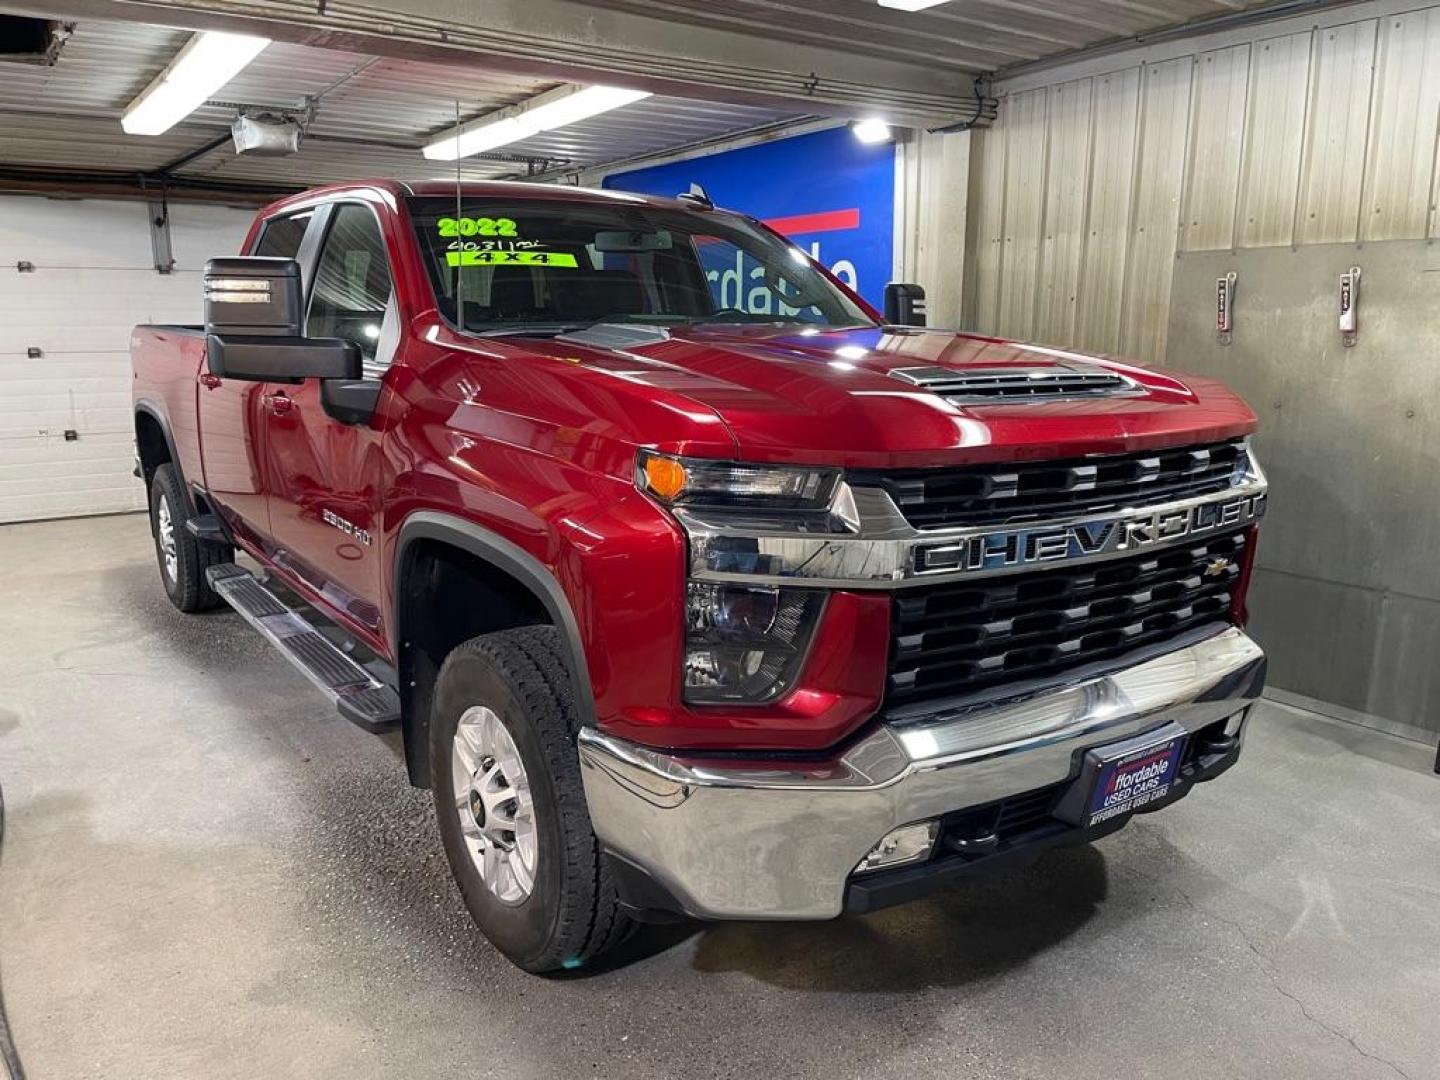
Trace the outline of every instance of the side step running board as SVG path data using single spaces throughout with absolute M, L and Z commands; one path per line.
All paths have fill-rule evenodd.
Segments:
M 226 544 L 230 543 L 230 538 L 226 533 L 218 517 L 212 514 L 204 514 L 186 519 L 185 526 L 188 532 L 198 540 L 204 543 Z
M 394 728 L 400 724 L 400 701 L 395 691 L 382 683 L 314 628 L 304 617 L 290 608 L 253 575 L 235 563 L 221 563 L 207 569 L 206 574 L 212 588 L 334 702 L 341 716 L 370 732 L 380 733 Z

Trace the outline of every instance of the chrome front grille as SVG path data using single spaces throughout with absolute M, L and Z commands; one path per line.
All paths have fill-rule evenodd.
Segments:
M 878 486 L 888 493 L 910 525 L 923 530 L 1053 519 L 1147 506 L 1223 491 L 1241 481 L 1249 469 L 1248 451 L 1243 439 L 1213 444 L 1109 456 L 951 468 L 853 472 L 846 477 L 853 486 Z
M 1233 593 L 1242 572 L 1246 540 L 1244 531 L 1170 549 L 1089 565 L 995 576 L 902 591 L 894 597 L 891 655 L 887 693 L 887 707 L 909 706 L 1033 679 L 1054 679 L 1072 669 L 1118 658 L 1136 649 L 1165 641 L 1190 629 L 1229 620 Z

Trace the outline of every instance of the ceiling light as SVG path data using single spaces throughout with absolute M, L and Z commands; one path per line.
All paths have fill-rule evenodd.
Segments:
M 451 160 L 476 154 L 578 122 L 651 96 L 649 92 L 605 86 L 568 86 L 538 96 L 519 105 L 484 116 L 423 147 L 423 155 L 430 160 Z
M 866 144 L 878 144 L 891 141 L 893 137 L 892 128 L 884 121 L 876 117 L 858 121 L 852 124 L 852 132 L 859 141 Z
M 270 43 L 268 38 L 221 32 L 203 32 L 192 37 L 169 65 L 124 111 L 120 122 L 125 133 L 141 135 L 160 135 L 199 107 L 247 66 Z
M 428 160 L 455 160 L 527 138 L 538 133 L 540 129 L 521 123 L 519 119 L 511 117 L 477 126 L 469 126 L 459 129 L 457 133 L 427 145 L 422 152 Z
M 879 6 L 899 10 L 911 12 L 922 10 L 946 2 L 946 0 L 877 0 Z

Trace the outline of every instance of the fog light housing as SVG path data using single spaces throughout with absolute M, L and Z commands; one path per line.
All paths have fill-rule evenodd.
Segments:
M 929 858 L 938 835 L 938 822 L 931 821 L 904 826 L 893 830 L 880 840 L 857 866 L 854 872 L 860 874 L 924 861 Z
M 1248 708 L 1239 711 L 1228 718 L 1224 728 L 1224 734 L 1228 737 L 1233 737 L 1239 735 L 1249 711 Z
M 738 586 L 691 582 L 687 589 L 684 700 L 695 703 L 762 703 L 774 700 L 792 686 L 803 664 L 804 656 L 823 605 L 824 595 L 813 590 Z

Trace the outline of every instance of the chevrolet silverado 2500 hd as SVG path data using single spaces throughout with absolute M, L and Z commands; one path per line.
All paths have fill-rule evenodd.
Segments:
M 261 212 L 239 257 L 214 259 L 205 272 L 205 326 L 138 326 L 132 342 L 136 433 L 163 587 L 182 612 L 228 602 L 364 729 L 400 731 L 411 782 L 431 788 L 447 857 L 476 924 L 514 962 L 534 972 L 581 964 L 617 941 L 636 918 L 823 919 L 893 903 L 1068 841 L 1095 839 L 1215 778 L 1236 760 L 1265 659 L 1246 634 L 1244 600 L 1267 485 L 1249 443 L 1256 418 L 1233 393 L 1211 380 L 981 336 L 889 324 L 820 265 L 762 224 L 692 196 L 671 201 L 561 187 L 363 182 L 304 193 Z

